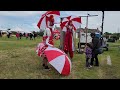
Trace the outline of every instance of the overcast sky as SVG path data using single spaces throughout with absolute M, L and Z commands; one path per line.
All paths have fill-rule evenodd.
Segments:
M 39 30 L 37 26 L 37 24 L 42 14 L 46 12 L 44 11 L 0 11 L 0 29 L 4 29 L 11 28 L 11 29 L 18 28 L 24 29 L 26 31 L 33 31 L 33 30 L 37 31 Z M 102 12 L 100 11 L 60 11 L 61 17 L 72 15 L 79 16 L 86 16 L 87 14 L 88 13 L 92 15 L 99 15 L 96 17 L 89 17 L 88 28 L 95 29 L 95 28 L 99 28 L 101 30 L 100 26 L 102 25 Z M 104 32 L 112 32 L 110 33 L 118 32 L 120 27 L 120 11 L 105 11 L 104 24 Z M 85 28 L 86 24 L 86 18 L 84 17 L 82 17 L 82 23 L 81 27 L 84 28 Z M 59 17 L 57 21 L 59 22 Z

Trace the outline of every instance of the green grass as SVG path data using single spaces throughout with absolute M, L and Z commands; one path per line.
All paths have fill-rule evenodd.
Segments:
M 85 67 L 85 55 L 83 54 L 77 54 L 75 51 L 74 56 L 72 63 L 72 70 L 70 75 L 68 76 L 63 76 L 61 75 L 53 68 L 49 71 L 44 70 L 42 66 L 42 59 L 36 55 L 35 49 L 38 43 L 41 42 L 41 38 L 37 38 L 36 40 L 27 40 L 24 38 L 23 38 L 20 40 L 18 40 L 14 37 L 13 37 L 9 39 L 5 37 L 1 37 L 3 38 L 0 38 L 0 79 L 119 79 L 120 77 L 120 52 L 118 48 L 119 45 L 120 47 L 120 42 L 113 43 L 109 43 L 109 51 L 105 51 L 102 55 L 99 55 L 99 57 L 100 67 L 94 67 L 89 70 L 86 70 Z M 107 65 L 107 61 L 106 59 L 108 55 L 110 55 L 112 62 L 112 66 Z M 55 41 L 55 46 L 58 47 L 59 47 L 59 41 Z M 49 66 L 51 67 L 50 64 Z

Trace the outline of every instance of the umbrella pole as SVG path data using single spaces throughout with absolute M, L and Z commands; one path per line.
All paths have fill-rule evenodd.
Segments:
M 61 39 L 62 41 L 61 36 L 62 30 L 60 28 L 60 47 L 58 48 L 62 49 L 62 45 L 61 42 L 62 42 Z
M 76 30 L 73 34 L 73 39 L 75 51 L 76 51 Z
M 62 50 L 64 50 L 64 43 L 65 37 L 65 33 L 66 32 L 62 31 Z
M 60 47 L 63 51 L 64 47 L 64 43 L 65 33 L 64 30 L 63 32 L 61 28 L 60 37 Z M 60 22 L 62 23 L 63 18 L 60 18 Z
M 80 38 L 81 34 L 80 36 L 80 31 L 79 32 L 79 54 L 80 52 Z M 81 26 L 80 24 L 80 29 L 81 31 Z
M 62 42 L 63 35 L 62 37 L 62 30 L 60 26 L 60 49 L 64 50 L 63 49 Z M 63 18 L 60 18 L 60 23 L 62 23 Z
M 87 43 L 87 38 L 88 26 L 88 17 L 87 15 L 86 24 L 86 45 Z
M 64 50 L 63 49 L 64 39 L 64 33 L 61 29 L 60 36 L 60 49 Z

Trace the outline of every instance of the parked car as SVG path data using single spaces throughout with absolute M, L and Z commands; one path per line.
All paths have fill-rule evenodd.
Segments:
M 115 39 L 114 38 L 110 38 L 110 40 L 109 38 L 107 42 L 115 42 Z

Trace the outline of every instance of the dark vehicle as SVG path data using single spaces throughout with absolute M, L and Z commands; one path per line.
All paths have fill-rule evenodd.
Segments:
M 108 51 L 108 46 L 110 45 L 108 45 L 106 37 L 103 37 L 102 40 L 102 48 L 103 48 L 107 49 L 105 50 Z
M 115 44 L 115 39 L 114 38 L 110 38 L 110 40 L 109 38 L 107 42 L 114 42 Z

